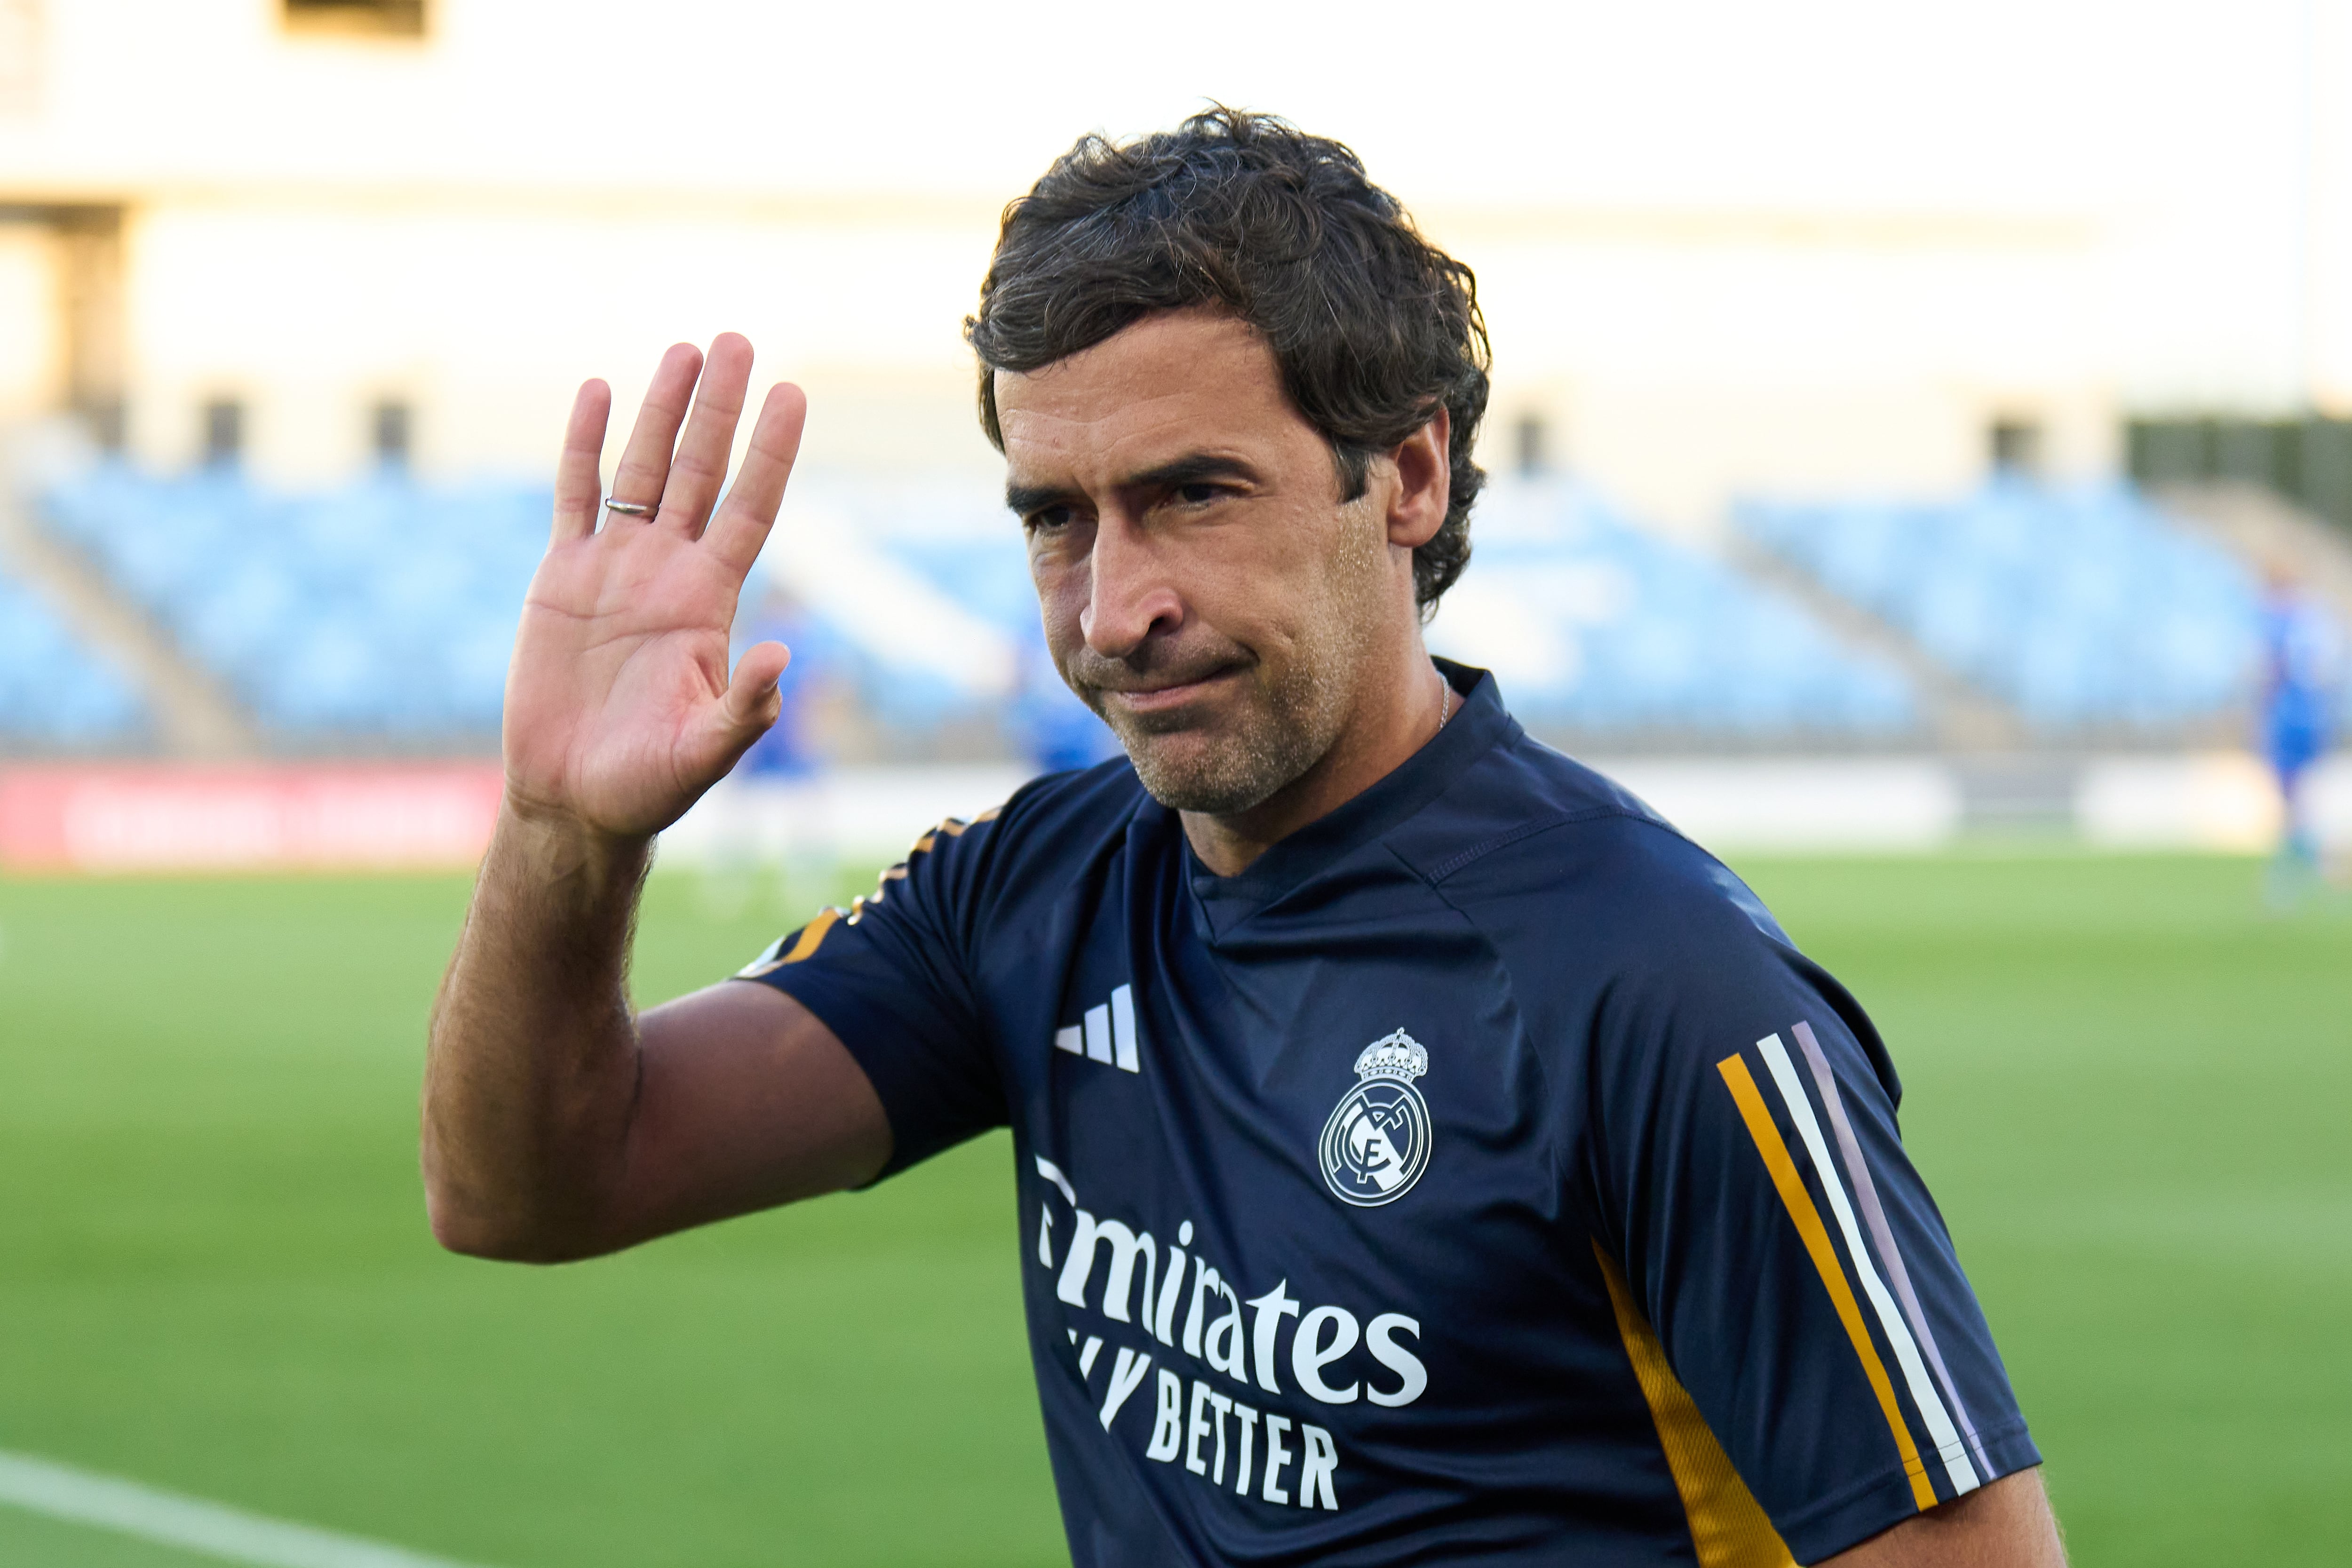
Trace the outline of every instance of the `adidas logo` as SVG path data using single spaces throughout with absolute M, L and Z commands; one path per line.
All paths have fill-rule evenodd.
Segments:
M 1096 1005 L 1085 1013 L 1082 1025 L 1064 1026 L 1056 1029 L 1053 1042 L 1057 1049 L 1116 1067 L 1130 1073 L 1139 1072 L 1139 1040 L 1130 985 L 1121 984 L 1112 991 L 1108 1004 Z

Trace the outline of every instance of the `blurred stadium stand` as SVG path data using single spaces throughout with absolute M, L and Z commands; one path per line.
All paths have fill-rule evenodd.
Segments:
M 1499 480 L 1478 505 L 1473 567 L 1444 599 L 1430 637 L 1436 650 L 1495 670 L 1516 713 L 1538 731 L 1621 745 L 1885 743 L 1916 738 L 1919 710 L 1912 683 L 1894 662 L 1843 642 L 1795 602 L 1751 582 L 1725 563 L 1638 526 L 1590 489 L 1567 480 Z
M 2006 476 L 1965 499 L 1942 504 L 1749 503 L 1736 509 L 1735 526 L 1747 537 L 1906 635 L 1931 658 L 2014 710 L 2044 742 L 2092 736 L 2188 737 L 2231 722 L 2249 696 L 2256 665 L 2257 583 L 2252 571 L 2224 550 L 2180 528 L 2134 490 L 2116 485 L 2059 490 Z
M 1877 751 L 1954 744 L 1940 711 L 1961 688 L 2009 717 L 2010 737 L 2041 747 L 2234 738 L 2254 678 L 2257 581 L 2230 539 L 2170 518 L 2126 486 L 2056 489 L 2011 476 L 1946 503 L 1754 502 L 1737 509 L 1732 551 L 1721 559 L 1642 526 L 1589 487 L 1565 478 L 1499 478 L 1479 504 L 1475 562 L 1431 627 L 1434 649 L 1495 669 L 1522 721 L 1559 743 L 1610 752 Z M 520 601 L 544 542 L 549 495 L 530 483 L 425 487 L 390 468 L 328 493 L 283 495 L 225 467 L 166 479 L 110 461 L 48 484 L 35 508 L 40 532 L 162 632 L 163 645 L 232 696 L 269 752 L 484 753 L 492 746 Z M 1021 540 L 983 486 L 887 486 L 812 474 L 798 485 L 744 599 L 739 643 L 788 625 L 803 679 L 847 689 L 852 732 L 835 725 L 817 743 L 835 762 L 1025 759 L 1060 767 L 1110 754 L 1109 735 L 1061 686 L 1045 655 Z M 79 644 L 25 588 L 0 582 L 0 731 L 52 746 L 140 747 L 146 734 L 138 686 Z
M 1434 649 L 1494 669 L 1517 714 L 1541 732 L 1657 744 L 1871 743 L 1911 735 L 1916 713 L 1907 680 L 1894 665 L 1843 645 L 1798 605 L 1752 585 L 1726 565 L 1633 524 L 1588 489 L 1565 481 L 1498 481 L 1479 502 L 1475 566 L 1449 594 L 1431 633 Z M 826 488 L 822 482 L 797 494 L 770 546 L 767 569 L 822 616 L 871 670 L 892 662 L 881 711 L 908 725 L 979 710 L 998 712 L 1004 735 L 1024 754 L 1066 765 L 1109 754 L 1111 738 L 1064 689 L 1043 649 L 1034 595 L 1021 542 L 993 495 L 970 489 Z
M 428 491 L 390 472 L 336 491 L 304 497 L 280 496 L 249 484 L 228 468 L 163 479 L 110 464 L 49 489 L 37 505 L 42 524 L 162 626 L 181 650 L 220 679 L 279 747 L 302 750 L 446 745 L 495 734 L 520 602 L 545 542 L 550 497 L 535 486 L 487 486 Z
M 140 742 L 150 721 L 146 707 L 123 672 L 78 638 L 47 602 L 24 582 L 0 569 L 0 734 L 13 748 L 48 752 L 119 748 Z

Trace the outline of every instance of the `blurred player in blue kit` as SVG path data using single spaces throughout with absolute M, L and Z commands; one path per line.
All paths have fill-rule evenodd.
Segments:
M 1115 734 L 1063 682 L 1050 650 L 1034 632 L 1020 644 L 1016 692 L 1007 712 L 1008 726 L 1022 752 L 1043 773 L 1084 769 L 1123 753 Z
M 775 720 L 746 750 L 729 773 L 705 798 L 703 812 L 710 819 L 698 884 L 706 909 L 719 918 L 732 919 L 759 900 L 763 879 L 782 908 L 794 889 L 819 885 L 831 875 L 826 801 L 812 711 L 824 693 L 834 650 L 828 634 L 788 587 L 772 580 L 736 631 L 735 641 L 772 641 L 796 649 L 795 680 L 780 688 Z
M 817 914 L 729 981 L 632 1017 L 622 982 L 647 847 L 774 718 L 786 650 L 764 642 L 724 668 L 735 595 L 778 510 L 803 414 L 795 388 L 770 392 L 731 491 L 719 490 L 750 371 L 742 339 L 670 351 L 604 499 L 596 483 L 609 393 L 583 387 L 564 444 L 552 541 L 527 605 L 506 707 L 507 802 L 431 1026 L 423 1156 L 436 1235 L 458 1251 L 530 1261 L 583 1258 L 732 1215 L 877 1181 L 990 1128 L 1011 1128 L 1030 1349 L 1073 1561 L 1083 1568 L 1168 1563 L 2057 1564 L 2063 1559 L 2023 1420 L 1949 1236 L 1898 1134 L 1896 1073 L 1870 1020 L 1728 871 L 1618 787 L 1524 734 L 1489 674 L 1429 658 L 1421 627 L 1466 563 L 1488 353 L 1469 270 L 1429 244 L 1340 144 L 1223 110 L 1127 145 L 1084 139 L 1009 210 L 969 333 L 1059 676 L 1115 732 L 1125 755 L 1031 783 L 997 808 L 928 829 L 869 899 Z
M 2322 607 L 2285 571 L 2274 570 L 2270 575 L 2263 609 L 2262 638 L 2263 654 L 2260 719 L 2263 753 L 2277 783 L 2283 811 L 2281 841 L 2269 875 L 2268 893 L 2273 904 L 2292 904 L 2318 883 L 2322 868 L 2320 838 L 2311 813 L 2307 784 L 2313 768 L 2326 755 L 2332 740 L 2334 702 L 2342 651 L 2336 630 Z
M 780 686 L 778 706 L 773 722 L 751 743 L 735 767 L 738 773 L 761 779 L 799 779 L 815 771 L 819 763 L 810 731 L 809 646 L 824 634 L 797 597 L 784 586 L 771 584 L 748 628 L 752 642 L 768 641 L 801 650 L 802 675 L 792 692 Z

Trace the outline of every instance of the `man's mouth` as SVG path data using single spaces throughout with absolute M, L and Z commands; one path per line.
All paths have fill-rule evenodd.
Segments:
M 1229 666 L 1208 670 L 1179 680 L 1155 680 L 1131 687 L 1096 687 L 1106 706 L 1138 715 L 1164 714 L 1187 706 L 1239 675 L 1238 668 Z

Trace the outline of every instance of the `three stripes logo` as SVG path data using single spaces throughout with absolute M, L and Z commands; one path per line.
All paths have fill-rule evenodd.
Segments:
M 1055 1048 L 1132 1073 L 1139 1073 L 1139 1047 L 1131 985 L 1121 984 L 1112 990 L 1108 1002 L 1086 1010 L 1082 1024 L 1057 1028 L 1054 1037 Z
M 1717 1065 L 1769 1174 L 1832 1301 L 1899 1451 L 1917 1505 L 1923 1511 L 1937 1503 L 1936 1486 L 1872 1331 L 1872 1321 L 1893 1353 L 1905 1392 L 1926 1427 L 1929 1451 L 1945 1470 L 1953 1497 L 1976 1489 L 1991 1464 L 1933 1335 L 1826 1054 L 1808 1022 L 1797 1022 L 1789 1032 L 1798 1048 L 1794 1058 L 1778 1033 L 1755 1042 L 1769 1079 L 1829 1205 L 1844 1260 L 1800 1171 L 1772 1108 L 1741 1053 L 1725 1058 Z M 1808 1080 L 1830 1125 L 1826 1134 L 1808 1088 Z

